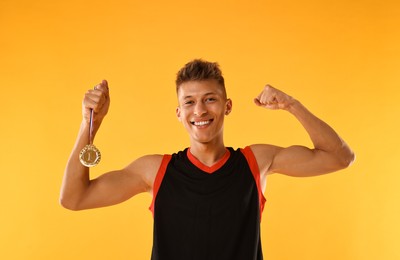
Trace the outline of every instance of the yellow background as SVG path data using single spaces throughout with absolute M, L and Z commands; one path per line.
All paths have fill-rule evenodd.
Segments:
M 310 145 L 307 135 L 293 117 L 282 111 L 270 111 L 256 107 L 251 101 L 267 82 L 300 100 L 312 111 L 334 127 L 356 152 L 358 160 L 352 167 L 334 174 L 313 178 L 298 179 L 277 175 L 269 176 L 266 194 L 267 202 L 262 221 L 262 240 L 265 259 L 273 260 L 348 259 L 354 260 L 400 259 L 400 202 L 399 130 L 400 68 L 400 3 L 394 0 L 280 1 L 243 0 L 229 1 L 130 1 L 126 0 L 100 1 L 0 0 L 0 146 L 0 211 L 0 259 L 149 259 L 152 245 L 152 215 L 147 209 L 152 198 L 145 193 L 117 206 L 73 213 L 59 206 L 58 197 L 64 167 L 74 142 L 81 120 L 81 102 L 84 92 L 105 78 L 109 81 L 111 93 L 111 109 L 94 143 L 102 150 L 103 162 L 91 172 L 93 177 L 109 170 L 123 167 L 138 156 L 150 153 L 172 153 L 189 145 L 187 135 L 175 117 L 176 100 L 174 86 L 175 73 L 183 64 L 196 57 L 220 62 L 225 77 L 229 95 L 233 100 L 233 112 L 227 119 L 225 127 L 225 145 L 237 147 L 260 142 L 281 145 L 299 144 Z

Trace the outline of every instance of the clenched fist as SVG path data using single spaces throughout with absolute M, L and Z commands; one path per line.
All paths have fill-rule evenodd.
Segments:
M 89 123 L 90 117 L 91 109 L 93 109 L 93 121 L 101 122 L 106 115 L 108 111 L 110 103 L 110 98 L 109 94 L 108 81 L 104 80 L 99 84 L 98 84 L 92 89 L 88 90 L 85 94 L 82 104 L 82 111 L 84 120 Z
M 256 105 L 270 109 L 282 109 L 286 110 L 294 103 L 294 99 L 290 96 L 283 92 L 269 85 L 266 85 L 263 90 L 254 100 L 254 101 Z

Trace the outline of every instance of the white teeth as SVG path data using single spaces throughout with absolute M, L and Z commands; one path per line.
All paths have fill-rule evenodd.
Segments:
M 210 121 L 202 121 L 198 122 L 194 122 L 194 125 L 199 126 L 201 126 L 206 125 L 210 123 Z

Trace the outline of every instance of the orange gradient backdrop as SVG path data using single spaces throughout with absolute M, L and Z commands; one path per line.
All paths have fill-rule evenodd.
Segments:
M 225 128 L 225 143 L 236 148 L 255 143 L 270 143 L 283 146 L 294 144 L 311 145 L 307 135 L 293 116 L 281 111 L 269 111 L 255 106 L 252 101 L 268 83 L 294 96 L 338 131 L 356 152 L 358 160 L 352 167 L 330 175 L 302 179 L 276 175 L 269 176 L 266 193 L 267 201 L 262 222 L 262 240 L 265 260 L 352 260 L 399 259 L 400 215 L 399 117 L 400 81 L 400 5 L 398 1 L 344 1 L 291 0 L 275 1 L 248 0 L 224 1 L 139 1 L 131 0 L 98 1 L 2 0 L 0 4 L 0 72 L 1 88 L 0 181 L 0 259 L 149 259 L 152 245 L 152 215 L 147 209 L 152 198 L 147 194 L 142 194 L 118 206 L 79 212 L 66 211 L 57 203 L 63 171 L 81 122 L 81 101 L 85 91 L 104 79 L 109 81 L 111 97 L 111 110 L 94 142 L 102 152 L 102 163 L 91 171 L 93 177 L 110 170 L 123 167 L 139 156 L 151 153 L 172 153 L 188 146 L 188 137 L 175 116 L 176 101 L 173 78 L 180 67 L 192 58 L 202 58 L 219 62 L 224 73 L 229 96 L 233 101 L 233 113 L 227 117 Z

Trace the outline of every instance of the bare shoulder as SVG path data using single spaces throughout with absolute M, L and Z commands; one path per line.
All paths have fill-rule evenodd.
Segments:
M 160 154 L 155 154 L 151 155 L 147 155 L 140 157 L 132 162 L 122 170 L 127 174 L 133 176 L 140 176 L 142 180 L 146 183 L 148 192 L 152 189 L 155 178 L 160 167 L 164 156 Z
M 257 161 L 259 168 L 261 174 L 265 174 L 269 173 L 269 169 L 274 159 L 275 155 L 279 153 L 283 148 L 278 146 L 267 144 L 254 144 L 249 146 L 251 149 Z

